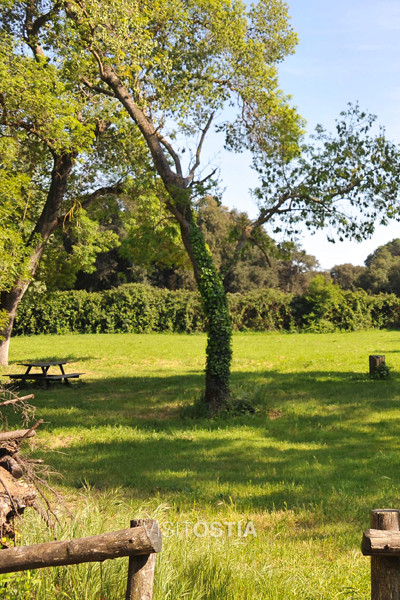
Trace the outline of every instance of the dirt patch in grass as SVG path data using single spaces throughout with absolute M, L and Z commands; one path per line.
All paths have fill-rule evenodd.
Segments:
M 283 411 L 282 411 L 278 409 L 273 409 L 268 411 L 268 416 L 270 420 L 275 420 L 281 418 L 283 415 Z

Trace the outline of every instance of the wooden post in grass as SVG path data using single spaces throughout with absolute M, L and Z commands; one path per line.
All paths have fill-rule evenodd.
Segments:
M 400 511 L 392 509 L 378 509 L 371 511 L 371 529 L 364 533 L 362 548 L 363 554 L 371 556 L 371 600 L 400 600 L 400 543 L 400 533 L 395 533 L 400 531 Z
M 151 553 L 138 556 L 130 556 L 129 560 L 127 588 L 126 593 L 126 600 L 152 600 L 153 596 L 153 588 L 156 554 Z M 143 520 L 133 520 L 130 524 L 131 528 L 140 527 L 144 527 L 150 537 L 160 537 L 158 524 L 156 520 L 148 519 Z
M 369 373 L 370 375 L 374 375 L 381 364 L 385 365 L 385 355 L 369 355 Z

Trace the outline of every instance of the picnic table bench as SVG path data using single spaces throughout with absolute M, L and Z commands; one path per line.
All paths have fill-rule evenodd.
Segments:
M 27 367 L 25 373 L 20 373 L 16 374 L 14 373 L 5 375 L 12 379 L 28 380 L 40 380 L 45 382 L 47 388 L 50 381 L 64 381 L 65 384 L 69 384 L 69 378 L 80 378 L 78 377 L 84 373 L 65 373 L 63 366 L 71 361 L 60 360 L 58 361 L 48 361 L 26 362 L 17 363 L 19 365 Z M 55 366 L 59 366 L 60 373 L 53 374 L 48 372 L 50 368 Z M 41 372 L 32 372 L 31 368 L 40 368 Z

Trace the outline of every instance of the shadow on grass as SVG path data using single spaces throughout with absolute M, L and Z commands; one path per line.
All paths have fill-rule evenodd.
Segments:
M 373 381 L 363 373 L 323 372 L 282 373 L 269 371 L 264 373 L 234 373 L 233 384 L 240 392 L 254 398 L 260 410 L 255 416 L 223 417 L 212 420 L 185 420 L 179 417 L 179 405 L 193 400 L 203 387 L 203 373 L 165 377 L 127 377 L 76 383 L 70 386 L 54 386 L 47 391 L 35 390 L 38 416 L 45 420 L 45 431 L 53 432 L 52 443 L 57 452 L 46 454 L 42 447 L 39 454 L 63 475 L 65 485 L 80 488 L 84 482 L 99 489 L 122 486 L 131 496 L 145 500 L 155 497 L 179 507 L 197 503 L 215 506 L 233 503 L 241 510 L 265 510 L 319 506 L 322 511 L 340 509 L 350 519 L 369 510 L 381 502 L 390 505 L 400 502 L 400 488 L 396 485 L 400 464 L 400 399 L 397 380 Z

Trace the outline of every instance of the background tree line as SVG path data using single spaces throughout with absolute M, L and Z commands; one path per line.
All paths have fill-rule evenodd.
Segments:
M 51 291 L 71 289 L 82 289 L 88 291 L 98 291 L 112 288 L 124 283 L 144 283 L 173 290 L 181 289 L 196 290 L 196 283 L 176 226 L 162 211 L 162 206 L 154 204 L 152 213 L 144 209 L 137 201 L 128 211 L 121 212 L 116 205 L 113 211 L 110 206 L 99 209 L 99 205 L 87 209 L 84 216 L 77 216 L 74 226 L 58 232 L 51 239 L 46 249 L 45 256 L 37 272 L 33 288 Z M 303 293 L 318 269 L 318 261 L 292 242 L 277 244 L 261 229 L 258 243 L 244 247 L 239 256 L 235 257 L 238 237 L 242 229 L 248 227 L 251 221 L 246 213 L 227 209 L 216 197 L 208 195 L 196 205 L 197 221 L 206 242 L 213 256 L 216 267 L 222 279 L 226 292 L 241 293 L 263 288 L 274 288 L 297 294 Z M 88 243 L 88 224 L 96 223 L 95 232 L 102 231 L 97 247 Z M 101 239 L 112 239 L 111 247 L 101 247 Z
M 337 265 L 331 271 L 332 280 L 339 285 L 342 289 L 353 290 L 360 288 L 365 290 L 373 294 L 382 293 L 392 293 L 400 296 L 400 239 L 395 239 L 379 247 L 366 258 L 365 266 L 356 266 L 349 264 Z
M 73 289 L 91 291 L 99 291 L 113 288 L 125 283 L 143 283 L 171 290 L 196 290 L 196 283 L 176 226 L 162 211 L 162 206 L 154 200 L 151 212 L 136 200 L 128 211 L 122 213 L 114 199 L 77 215 L 74 225 L 52 237 L 46 249 L 45 256 L 35 278 L 33 289 L 51 291 Z M 315 275 L 322 274 L 345 290 L 362 289 L 372 294 L 389 293 L 400 295 L 400 239 L 393 240 L 375 250 L 365 261 L 365 267 L 348 263 L 334 266 L 330 271 L 321 271 L 317 258 L 308 254 L 293 242 L 277 244 L 261 229 L 259 233 L 260 242 L 245 247 L 232 266 L 238 238 L 242 229 L 248 227 L 251 220 L 246 213 L 228 209 L 214 196 L 208 195 L 200 201 L 197 207 L 198 223 L 228 293 L 244 293 L 265 288 L 277 289 L 297 295 L 304 294 Z M 92 242 L 91 231 L 96 243 Z M 105 246 L 103 239 L 110 242 Z
M 200 298 L 197 291 L 183 290 L 170 290 L 143 284 L 123 284 L 116 288 L 94 292 L 73 290 L 32 295 L 26 295 L 19 308 L 14 327 L 15 334 L 28 335 L 47 333 L 56 334 L 73 333 L 131 333 L 170 332 L 185 333 L 202 332 L 206 330 L 206 322 Z M 257 289 L 243 294 L 227 294 L 231 322 L 234 329 L 240 331 L 281 331 L 328 332 L 339 330 L 356 330 L 376 328 L 400 328 L 400 298 L 393 294 L 370 294 L 362 290 L 343 290 L 323 275 L 315 275 L 304 294 L 298 295 L 270 288 Z

